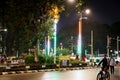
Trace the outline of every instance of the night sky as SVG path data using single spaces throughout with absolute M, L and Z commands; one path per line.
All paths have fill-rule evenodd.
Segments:
M 102 23 L 111 24 L 117 21 L 120 21 L 120 0 L 89 0 L 88 7 L 91 7 L 89 8 L 93 11 L 91 11 L 92 13 L 91 14 L 91 18 L 92 18 Z
M 115 22 L 120 21 L 120 0 L 88 0 L 88 2 L 86 4 L 86 8 L 89 8 L 91 11 L 92 12 L 88 15 L 87 16 L 89 20 L 95 21 L 102 24 L 107 24 L 111 26 L 111 24 L 113 24 Z M 65 16 L 64 14 L 59 17 L 61 17 L 59 23 L 59 28 L 62 27 L 76 26 L 76 25 L 78 22 L 79 16 L 77 15 L 76 14 L 74 10 L 73 11 L 71 7 L 71 12 L 68 14 L 70 14 L 69 16 Z

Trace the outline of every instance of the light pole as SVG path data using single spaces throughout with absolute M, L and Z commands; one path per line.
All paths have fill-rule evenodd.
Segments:
M 54 64 L 56 64 L 56 44 L 57 40 L 56 36 L 57 30 L 57 26 L 58 20 L 54 20 Z
M 87 17 L 83 17 L 82 15 L 84 11 L 84 9 L 80 14 L 79 22 L 79 26 L 78 31 L 79 29 L 78 33 L 78 37 L 77 48 L 77 53 L 81 59 L 82 51 L 82 19 L 87 19 Z M 89 11 L 91 10 L 87 9 L 85 11 L 86 14 L 89 14 L 91 12 Z
M 90 10 L 88 9 L 84 10 L 83 9 L 80 13 L 79 24 L 78 28 L 79 26 L 78 30 L 78 34 L 77 47 L 77 53 L 81 59 L 82 51 L 82 19 L 87 19 L 87 17 L 84 17 L 81 15 L 85 12 L 87 14 L 91 13 L 90 12 Z M 77 0 L 67 0 L 70 4 L 73 3 L 77 2 L 75 1 Z M 81 2 L 81 4 L 82 4 L 82 3 Z
M 110 41 L 109 36 L 107 36 L 107 55 L 109 58 L 109 53 L 110 49 L 109 51 L 110 46 L 110 42 L 109 39 Z
M 57 41 L 57 24 L 59 20 L 59 10 L 57 6 L 54 8 L 53 7 L 54 19 L 54 35 L 53 33 L 54 37 L 54 51 L 53 49 L 54 57 L 54 64 L 56 64 L 56 49 L 57 43 L 56 45 Z
M 119 57 L 119 42 L 120 40 L 118 35 L 117 37 L 117 55 L 118 53 L 117 57 Z
M 45 55 L 50 55 L 50 38 L 49 34 L 46 38 L 45 36 Z
M 94 57 L 93 50 L 93 30 L 91 30 L 91 56 Z

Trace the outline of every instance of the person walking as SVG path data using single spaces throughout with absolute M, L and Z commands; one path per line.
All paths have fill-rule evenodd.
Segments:
M 114 74 L 114 68 L 115 64 L 115 60 L 111 55 L 109 63 L 110 67 L 110 70 L 111 74 Z

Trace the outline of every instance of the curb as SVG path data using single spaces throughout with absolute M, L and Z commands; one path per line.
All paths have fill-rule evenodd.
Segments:
M 4 72 L 0 72 L 0 75 L 4 75 L 13 74 L 17 74 L 28 73 L 32 73 L 41 72 L 45 72 L 58 71 L 65 71 L 72 70 L 70 71 L 75 70 L 79 70 L 88 69 L 92 69 L 96 67 L 76 67 L 74 68 L 67 68 L 53 69 L 48 69 L 38 70 L 34 70 L 20 71 L 16 71 Z

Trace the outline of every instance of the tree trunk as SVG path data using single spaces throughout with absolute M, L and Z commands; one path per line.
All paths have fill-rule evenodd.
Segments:
M 36 64 L 39 60 L 38 57 L 38 38 L 37 40 L 34 53 L 35 59 Z

